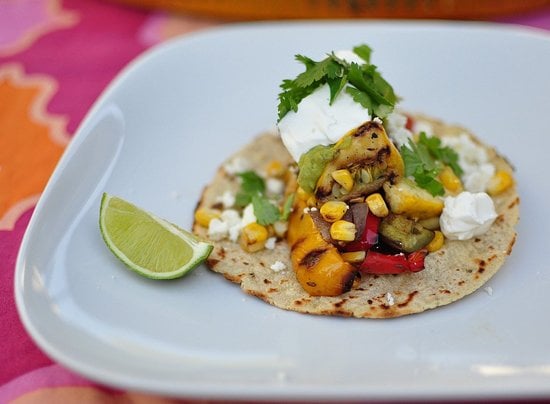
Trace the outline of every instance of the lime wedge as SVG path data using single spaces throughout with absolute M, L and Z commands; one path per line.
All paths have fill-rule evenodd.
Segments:
M 101 201 L 100 212 L 100 230 L 106 244 L 113 254 L 131 269 L 139 274 L 152 279 L 173 279 L 184 275 L 192 270 L 207 258 L 212 250 L 213 246 L 200 240 L 194 235 L 170 223 L 165 220 L 143 210 L 120 198 L 104 193 Z

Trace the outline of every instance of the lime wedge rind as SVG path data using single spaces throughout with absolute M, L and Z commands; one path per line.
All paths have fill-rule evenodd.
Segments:
M 107 216 L 110 201 L 114 198 L 121 199 L 104 193 L 101 200 L 99 223 L 101 235 L 105 243 L 110 250 L 126 267 L 142 276 L 152 279 L 163 280 L 175 279 L 183 276 L 189 273 L 208 258 L 213 248 L 211 244 L 201 241 L 198 237 L 151 213 L 144 211 L 125 201 L 124 202 L 145 214 L 153 220 L 160 226 L 186 243 L 191 247 L 192 255 L 186 263 L 180 267 L 167 271 L 154 271 L 138 264 L 119 249 L 114 241 L 110 236 L 110 232 L 105 219 Z

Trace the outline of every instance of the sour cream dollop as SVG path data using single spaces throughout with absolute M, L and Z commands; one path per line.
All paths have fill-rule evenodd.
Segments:
M 352 96 L 342 90 L 330 106 L 330 88 L 326 84 L 316 89 L 313 93 L 306 97 L 300 102 L 297 112 L 289 111 L 279 122 L 278 127 L 282 141 L 294 160 L 298 162 L 301 155 L 318 145 L 327 145 L 335 143 L 349 131 L 358 127 L 365 122 L 372 119 L 369 111 L 353 100 Z M 334 53 L 337 57 L 350 63 L 354 62 L 360 64 L 365 62 L 351 50 L 341 50 Z
M 328 145 L 337 142 L 344 134 L 371 119 L 369 111 L 356 102 L 347 92 L 343 91 L 337 96 L 332 105 L 329 105 L 330 93 L 328 85 L 323 85 L 301 101 L 297 111 L 289 111 L 281 120 L 278 125 L 281 138 L 285 146 L 295 161 L 299 161 L 300 156 L 317 145 Z
M 491 226 L 497 216 L 493 201 L 489 195 L 483 192 L 473 193 L 465 191 L 454 197 L 449 196 L 445 198 L 443 211 L 440 217 L 440 224 L 441 230 L 445 237 L 452 240 L 466 240 L 484 234 Z

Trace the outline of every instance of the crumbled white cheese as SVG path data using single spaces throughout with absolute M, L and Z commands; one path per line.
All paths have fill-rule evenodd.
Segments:
M 496 170 L 494 165 L 490 163 L 483 163 L 475 168 L 468 166 L 468 168 L 462 176 L 463 185 L 465 189 L 471 192 L 484 192 L 486 189 L 489 182 L 494 175 Z
M 345 91 L 341 91 L 331 105 L 329 104 L 330 94 L 329 86 L 325 84 L 303 99 L 300 103 L 297 112 L 289 111 L 278 124 L 279 133 L 284 144 L 294 160 L 298 162 L 301 155 L 317 145 L 327 145 L 335 143 L 344 135 L 351 130 L 358 127 L 365 122 L 371 119 L 369 111 L 353 100 L 352 96 Z
M 208 231 L 207 233 L 209 238 L 213 240 L 220 240 L 228 236 L 228 227 L 227 223 L 217 218 L 213 218 L 209 223 Z
M 443 211 L 440 217 L 440 225 L 442 233 L 449 239 L 454 240 L 466 240 L 485 233 L 493 223 L 497 216 L 493 201 L 489 195 L 483 192 L 477 193 L 471 193 L 466 191 L 461 193 L 454 197 L 450 196 L 445 198 Z
M 278 260 L 273 264 L 269 267 L 275 272 L 278 272 L 286 270 L 287 268 L 286 264 L 281 261 Z
M 493 291 L 492 287 L 488 286 L 484 288 L 484 289 L 489 296 L 492 296 L 493 295 Z
M 254 213 L 254 209 L 252 203 L 250 203 L 244 208 L 242 216 L 242 222 L 241 220 L 242 227 L 243 227 L 251 223 L 253 223 L 257 221 L 257 219 Z
M 236 224 L 240 224 L 241 220 L 240 216 L 238 211 L 234 209 L 225 209 L 227 210 L 223 210 L 220 216 L 221 220 L 225 222 L 230 226 L 234 226 Z
M 413 124 L 412 128 L 414 133 L 420 133 L 424 132 L 428 137 L 432 137 L 434 134 L 433 128 L 431 124 L 425 121 L 419 120 L 413 120 Z
M 406 128 L 407 118 L 406 116 L 398 112 L 394 111 L 386 117 L 385 128 L 390 139 L 400 148 L 400 147 L 409 143 L 409 139 L 412 139 L 412 132 Z
M 273 228 L 276 235 L 282 238 L 284 237 L 288 229 L 288 221 L 278 221 L 273 224 Z
M 241 224 L 240 223 L 229 227 L 228 234 L 228 238 L 233 242 L 237 242 L 239 238 L 242 228 Z
M 223 207 L 226 208 L 232 208 L 235 203 L 236 198 L 234 194 L 231 191 L 227 190 L 221 195 L 220 195 L 216 198 L 216 202 L 222 203 Z
M 271 195 L 281 195 L 284 191 L 285 183 L 281 180 L 276 178 L 272 178 L 270 177 L 266 179 L 266 189 L 268 194 Z
M 388 306 L 393 306 L 395 303 L 393 295 L 389 292 L 387 294 L 386 292 L 385 298 Z
M 237 242 L 243 227 L 251 223 L 256 222 L 256 218 L 253 212 L 253 207 L 250 203 L 243 211 L 242 217 L 236 209 L 226 209 L 222 211 L 220 217 L 210 220 L 208 231 L 208 236 L 214 240 L 220 240 L 228 237 L 232 242 Z
M 228 174 L 233 175 L 246 171 L 250 168 L 250 162 L 244 158 L 242 157 L 235 157 L 224 165 L 224 169 Z
M 468 134 L 463 133 L 458 136 L 447 136 L 442 138 L 442 145 L 451 147 L 459 156 L 459 163 L 464 172 L 461 179 L 465 190 L 472 192 L 485 192 L 488 183 L 495 173 L 495 169 L 494 165 L 490 163 L 486 150 L 482 147 L 474 142 Z
M 271 237 L 266 240 L 265 247 L 266 249 L 273 250 L 275 247 L 276 242 L 277 238 L 275 237 Z

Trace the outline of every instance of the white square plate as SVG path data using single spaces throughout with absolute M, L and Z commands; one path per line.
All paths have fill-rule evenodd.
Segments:
M 54 359 L 89 378 L 113 386 L 179 396 L 252 399 L 390 399 L 520 397 L 550 396 L 550 326 L 548 321 L 550 281 L 547 254 L 550 239 L 548 161 L 550 139 L 550 37 L 538 31 L 495 25 L 454 23 L 354 22 L 233 25 L 177 39 L 147 52 L 130 65 L 107 89 L 82 124 L 53 175 L 32 217 L 17 260 L 15 288 L 17 305 L 24 325 L 41 348 Z M 292 57 L 298 52 L 318 59 L 331 50 L 348 49 L 365 42 L 374 48 L 373 61 L 404 99 L 403 108 L 464 125 L 509 158 L 516 167 L 522 206 L 516 249 L 501 270 L 489 283 L 492 295 L 484 288 L 454 304 L 421 314 L 390 320 L 368 320 L 311 316 L 280 310 L 242 293 L 238 287 L 201 267 L 183 279 L 167 282 L 146 280 L 125 269 L 104 246 L 98 227 L 99 204 L 102 191 L 118 195 L 179 225 L 190 227 L 194 205 L 221 161 L 257 134 L 275 125 L 278 84 L 302 70 Z

